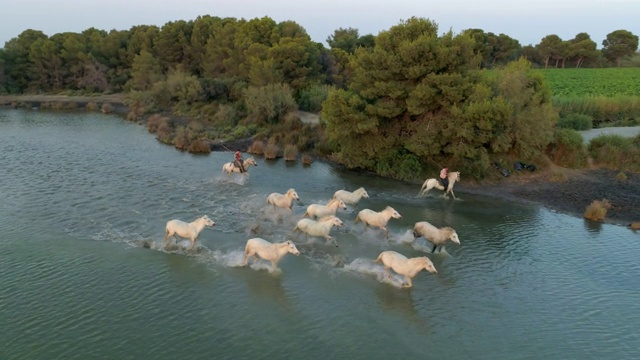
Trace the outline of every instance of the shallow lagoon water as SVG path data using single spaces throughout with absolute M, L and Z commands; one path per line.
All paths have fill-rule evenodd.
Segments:
M 19 110 L 0 110 L 0 359 L 174 358 L 404 358 L 496 358 L 628 359 L 640 357 L 640 236 L 622 227 L 589 222 L 529 204 L 517 204 L 456 191 L 459 201 L 441 199 L 437 190 L 425 198 L 415 198 L 420 186 L 341 170 L 319 161 L 306 166 L 257 158 L 258 167 L 252 167 L 247 181 L 221 174 L 222 163 L 232 160 L 232 153 L 187 154 L 161 144 L 142 127 L 111 115 L 50 113 Z M 363 185 L 371 196 L 356 208 L 337 212 L 346 225 L 331 232 L 341 246 L 328 246 L 323 240 L 292 236 L 290 232 L 309 204 L 326 202 L 337 189 L 353 190 Z M 388 279 L 372 261 L 383 250 L 395 250 L 407 256 L 429 256 L 440 273 L 419 273 L 412 289 L 400 289 L 401 278 Z M 267 262 L 241 268 L 245 240 L 257 236 L 274 242 L 293 237 L 302 255 L 283 257 L 275 274 L 267 272 Z M 166 221 L 175 218 L 191 221 L 205 213 L 218 224 L 202 231 L 196 250 L 161 246 Z M 413 242 L 410 230 L 416 221 L 456 228 L 462 245 L 448 244 L 443 253 L 432 254 L 423 239 Z M 389 222 L 390 241 L 378 231 L 353 223 L 358 209 L 367 208 L 379 211 L 390 204 L 404 216 Z M 267 208 L 266 195 L 294 187 L 301 198 L 290 213 Z

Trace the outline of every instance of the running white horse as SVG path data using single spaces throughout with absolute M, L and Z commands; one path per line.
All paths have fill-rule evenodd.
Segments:
M 393 269 L 396 273 L 404 276 L 406 281 L 406 286 L 404 283 L 402 287 L 412 287 L 412 278 L 416 276 L 423 268 L 431 273 L 438 273 L 431 260 L 426 257 L 420 257 L 408 258 L 394 251 L 383 251 L 374 262 L 378 263 L 382 262 L 387 276 L 391 277 L 390 269 Z
M 277 264 L 283 256 L 289 253 L 293 254 L 297 256 L 301 254 L 300 253 L 293 242 L 287 241 L 280 243 L 272 243 L 261 238 L 252 238 L 247 241 L 245 248 L 244 262 L 242 266 L 247 266 L 249 258 L 252 257 L 255 265 L 259 257 L 264 260 L 272 262 L 270 272 L 277 270 Z
M 369 195 L 363 187 L 361 187 L 350 193 L 348 190 L 339 190 L 334 193 L 333 197 L 342 200 L 346 204 L 351 205 L 355 205 L 363 198 L 369 198 Z
M 299 200 L 299 197 L 295 189 L 291 188 L 284 195 L 279 193 L 271 193 L 267 198 L 267 203 L 275 207 L 280 207 L 291 210 L 292 206 L 294 200 Z
M 346 210 L 347 208 L 344 202 L 340 199 L 334 198 L 325 205 L 317 204 L 312 204 L 308 206 L 306 211 L 303 215 L 303 217 L 320 218 L 331 215 L 336 215 L 338 208 Z
M 232 173 L 240 173 L 240 169 L 239 168 L 235 166 L 234 162 L 229 162 L 224 164 L 222 168 L 222 172 L 226 173 L 229 177 Z M 249 168 L 249 166 L 257 166 L 257 162 L 256 164 L 254 157 L 249 157 L 243 161 L 243 165 L 246 172 L 242 174 L 248 174 Z
M 318 220 L 314 220 L 305 218 L 298 221 L 296 226 L 294 227 L 293 232 L 299 231 L 311 236 L 320 236 L 325 238 L 327 243 L 333 240 L 333 239 L 329 234 L 333 226 L 339 227 L 344 225 L 342 221 L 338 217 L 334 216 L 328 216 Z M 334 240 L 336 248 L 339 245 Z
M 449 172 L 448 177 L 448 186 L 446 190 L 440 183 L 438 179 L 434 178 L 427 179 L 423 184 L 419 193 L 418 196 L 422 196 L 426 194 L 430 190 L 435 187 L 440 190 L 445 191 L 443 197 L 448 198 L 447 194 L 451 193 L 454 199 L 456 199 L 455 195 L 453 191 L 454 184 L 460 180 L 460 172 Z
M 385 233 L 387 240 L 389 237 L 389 233 L 386 227 L 387 223 L 391 218 L 400 219 L 401 216 L 396 210 L 389 206 L 380 212 L 376 212 L 372 210 L 368 209 L 364 209 L 359 212 L 354 222 L 362 221 L 364 225 L 365 229 L 369 226 L 379 227 Z
M 432 253 L 434 253 L 440 245 L 441 249 L 445 242 L 449 240 L 457 244 L 461 244 L 457 232 L 453 228 L 449 227 L 438 228 L 429 223 L 425 221 L 415 222 L 413 233 L 415 239 L 422 237 L 433 245 Z
M 191 243 L 190 249 L 193 248 L 200 232 L 207 226 L 211 227 L 215 226 L 215 222 L 210 219 L 207 215 L 203 215 L 203 216 L 190 223 L 187 223 L 181 220 L 175 219 L 171 220 L 166 223 L 166 235 L 164 241 L 164 246 L 166 246 L 169 238 L 176 235 L 180 237 L 190 239 Z

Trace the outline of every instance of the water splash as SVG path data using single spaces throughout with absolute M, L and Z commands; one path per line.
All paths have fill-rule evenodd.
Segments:
M 382 265 L 377 265 L 373 260 L 369 259 L 357 258 L 350 263 L 344 266 L 344 269 L 355 273 L 367 275 L 375 277 L 378 282 L 391 285 L 397 288 L 403 288 L 404 281 L 397 275 L 392 273 L 387 273 Z

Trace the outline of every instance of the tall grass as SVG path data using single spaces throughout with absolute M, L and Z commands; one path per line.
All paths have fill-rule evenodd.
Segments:
M 567 96 L 559 96 L 555 95 L 552 100 L 554 107 L 558 110 L 561 117 L 565 117 L 571 114 L 581 114 L 593 117 L 593 126 L 597 128 L 608 125 L 624 125 L 631 126 L 640 124 L 640 96 L 623 95 L 609 96 L 581 96 L 577 95 Z
M 601 135 L 594 138 L 590 141 L 588 150 L 595 164 L 609 168 L 624 171 L 628 171 L 640 173 L 640 146 L 640 134 L 634 138 L 628 138 L 617 135 Z

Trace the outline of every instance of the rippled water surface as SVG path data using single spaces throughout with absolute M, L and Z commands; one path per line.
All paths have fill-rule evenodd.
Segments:
M 305 358 L 382 359 L 395 358 L 470 359 L 640 359 L 640 235 L 613 225 L 596 225 L 534 206 L 514 204 L 458 192 L 459 201 L 441 199 L 436 192 L 425 198 L 416 198 L 419 186 L 337 170 L 319 161 L 308 167 L 257 158 L 258 167 L 251 167 L 248 181 L 220 174 L 223 163 L 232 160 L 231 153 L 187 154 L 158 143 L 144 128 L 113 116 L 2 110 L 0 120 L 0 359 L 60 359 Z M 323 240 L 292 236 L 291 231 L 310 203 L 325 203 L 337 189 L 353 190 L 363 185 L 372 197 L 338 214 L 346 226 L 331 231 L 340 247 L 327 246 Z M 394 250 L 409 257 L 426 256 L 433 260 L 439 274 L 418 273 L 411 289 L 400 289 L 401 278 L 389 278 L 372 261 L 383 250 Z M 273 242 L 294 238 L 302 255 L 286 255 L 279 264 L 280 271 L 271 274 L 266 263 L 241 268 L 246 240 L 258 236 Z M 212 218 L 217 226 L 203 230 L 195 250 L 186 250 L 184 241 L 163 249 L 164 223 L 173 218 L 191 221 L 204 214 Z M 412 224 L 423 220 L 457 229 L 462 245 L 448 244 L 444 252 L 433 254 L 422 238 L 413 243 Z M 399 211 L 403 218 L 390 220 L 388 242 L 379 231 L 354 223 L 357 210 L 368 208 L 378 211 L 389 205 Z M 266 195 L 294 187 L 301 198 L 290 213 L 268 209 Z

